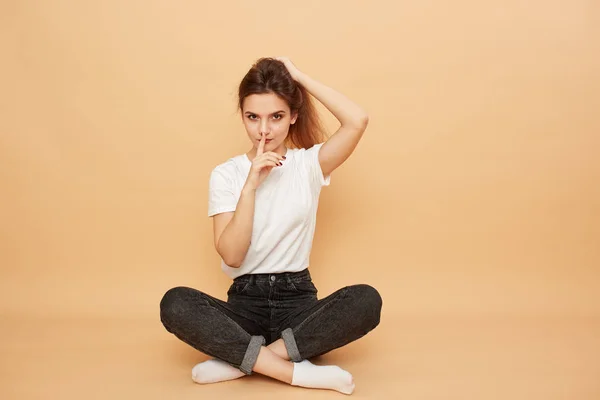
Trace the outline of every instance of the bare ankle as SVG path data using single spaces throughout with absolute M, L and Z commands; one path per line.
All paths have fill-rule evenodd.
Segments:
M 270 344 L 267 348 L 277 355 L 279 357 L 287 361 L 291 360 L 290 359 L 285 344 L 282 339 L 278 339 L 278 340 Z
M 261 347 L 258 357 L 254 366 L 253 371 L 276 379 L 286 383 L 291 384 L 292 380 L 294 365 L 292 362 L 281 359 L 278 355 L 266 347 Z

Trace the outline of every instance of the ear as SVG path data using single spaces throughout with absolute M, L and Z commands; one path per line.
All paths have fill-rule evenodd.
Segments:
M 298 112 L 296 111 L 295 111 L 291 113 L 291 122 L 290 122 L 292 125 L 295 124 L 296 121 L 298 116 Z

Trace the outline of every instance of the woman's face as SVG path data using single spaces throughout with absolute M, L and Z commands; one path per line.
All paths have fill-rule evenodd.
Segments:
M 255 94 L 247 96 L 243 102 L 242 113 L 242 117 L 245 128 L 254 148 L 257 148 L 263 134 L 266 136 L 265 151 L 271 151 L 282 150 L 284 147 L 284 141 L 287 137 L 290 125 L 296 123 L 297 113 L 292 114 L 286 101 L 271 92 L 267 94 Z

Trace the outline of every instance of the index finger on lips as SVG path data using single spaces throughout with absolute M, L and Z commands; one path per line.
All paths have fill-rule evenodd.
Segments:
M 257 156 L 262 155 L 264 151 L 265 142 L 266 140 L 266 136 L 263 134 L 260 135 L 262 136 L 258 146 L 257 152 Z

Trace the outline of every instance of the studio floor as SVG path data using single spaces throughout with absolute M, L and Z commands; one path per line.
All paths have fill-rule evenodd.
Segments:
M 377 399 L 512 399 L 541 399 L 600 400 L 600 318 L 521 316 L 421 316 L 383 315 L 381 326 L 358 341 L 314 360 L 316 364 L 336 364 L 352 373 L 356 384 L 352 398 Z M 2 315 L 0 335 L 0 399 L 178 399 L 235 398 L 243 395 L 243 399 L 299 399 L 308 396 L 312 399 L 333 399 L 346 397 L 336 392 L 293 387 L 258 375 L 218 384 L 198 385 L 191 380 L 191 367 L 208 358 L 167 333 L 156 318 L 112 318 L 74 315 L 70 316 L 40 317 Z

